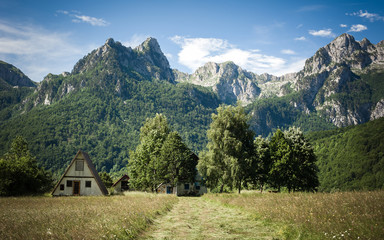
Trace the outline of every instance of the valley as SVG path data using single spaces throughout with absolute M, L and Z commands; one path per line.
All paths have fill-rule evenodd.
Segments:
M 300 127 L 305 134 L 319 134 L 323 131 L 361 124 L 381 118 L 384 114 L 382 102 L 384 98 L 383 41 L 373 45 L 367 39 L 357 42 L 350 34 L 342 34 L 307 59 L 304 69 L 299 72 L 278 77 L 267 74 L 258 75 L 242 69 L 232 62 L 218 63 L 207 63 L 192 74 L 186 74 L 171 68 L 156 39 L 150 38 L 135 48 L 126 47 L 119 42 L 109 39 L 104 44 L 87 55 L 76 64 L 71 73 L 49 74 L 39 83 L 33 82 L 13 65 L 2 62 L 1 69 L 0 154 L 4 155 L 15 136 L 22 135 L 30 144 L 30 151 L 37 156 L 39 165 L 52 172 L 55 178 L 59 177 L 75 152 L 81 149 L 88 152 L 95 160 L 96 170 L 108 172 L 116 179 L 125 172 L 130 153 L 139 143 L 139 130 L 145 120 L 159 112 L 168 118 L 171 128 L 179 133 L 189 148 L 197 154 L 204 150 L 207 143 L 206 132 L 211 122 L 211 116 L 221 104 L 242 105 L 250 116 L 249 125 L 256 135 L 268 137 L 277 129 L 287 129 L 291 126 Z M 382 187 L 381 169 L 368 172 L 378 177 L 365 181 L 367 185 L 357 183 L 345 189 L 375 189 Z M 320 179 L 328 179 L 334 169 L 320 167 Z M 334 161 L 319 153 L 318 165 L 323 167 L 325 162 Z M 332 182 L 322 189 L 344 189 L 340 184 Z M 364 165 L 365 159 L 356 159 L 352 152 L 350 161 Z M 339 181 L 350 182 L 348 173 L 341 173 Z M 383 156 L 377 155 L 372 161 L 381 164 Z M 313 141 L 314 147 L 320 151 L 319 141 Z M 362 173 L 356 179 L 360 181 Z

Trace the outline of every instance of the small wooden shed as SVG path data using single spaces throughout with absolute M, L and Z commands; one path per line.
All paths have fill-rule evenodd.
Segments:
M 51 194 L 54 196 L 82 196 L 80 195 L 89 196 L 108 195 L 108 192 L 98 173 L 90 159 L 89 155 L 85 152 L 79 150 L 76 155 L 73 159 L 56 185 Z
M 124 174 L 126 175 L 123 176 L 115 182 L 112 186 L 113 187 L 115 192 L 119 193 L 130 190 L 129 185 L 129 179 L 128 175 Z

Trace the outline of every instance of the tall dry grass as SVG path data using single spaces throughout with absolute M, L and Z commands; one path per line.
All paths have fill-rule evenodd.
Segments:
M 175 196 L 146 194 L 133 194 L 125 196 L 95 197 L 60 197 L 56 198 L 44 197 L 0 198 L 0 239 L 133 239 L 150 224 L 155 217 L 171 209 L 173 204 L 179 200 Z
M 285 224 L 286 228 L 291 228 L 296 230 L 294 238 L 300 238 L 304 239 L 309 236 L 320 239 L 384 239 L 384 191 L 376 191 L 372 192 L 350 192 L 328 193 L 285 193 L 275 194 L 271 193 L 265 194 L 255 193 L 239 194 L 209 194 L 204 197 L 231 206 L 237 206 L 256 217 L 269 221 L 281 222 Z

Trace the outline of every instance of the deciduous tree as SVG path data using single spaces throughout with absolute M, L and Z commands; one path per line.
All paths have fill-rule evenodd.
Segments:
M 140 139 L 140 143 L 134 152 L 131 152 L 128 167 L 129 172 L 131 177 L 130 182 L 134 188 L 143 190 L 150 189 L 154 192 L 161 183 L 171 183 L 173 186 L 180 182 L 193 182 L 196 172 L 197 159 L 193 155 L 191 151 L 185 144 L 178 133 L 170 130 L 167 120 L 163 115 L 157 114 L 154 118 L 146 120 L 145 125 L 141 128 Z
M 317 176 L 318 170 L 316 164 L 316 157 L 312 147 L 306 139 L 300 129 L 293 127 L 284 132 L 279 129 L 275 132 L 270 142 L 270 151 L 272 163 L 269 173 L 269 181 L 272 186 L 276 187 L 280 190 L 281 187 L 287 187 L 288 191 L 304 190 L 305 191 L 313 191 L 317 189 L 319 182 Z
M 208 183 L 211 187 L 220 186 L 220 192 L 222 192 L 225 186 L 237 188 L 240 194 L 243 183 L 248 179 L 252 171 L 256 171 L 256 169 L 252 169 L 254 159 L 254 150 L 253 141 L 254 133 L 249 129 L 248 118 L 241 106 L 236 107 L 230 106 L 220 106 L 217 110 L 217 114 L 212 114 L 212 122 L 207 133 L 208 138 L 207 151 L 201 153 L 198 169 L 206 178 Z

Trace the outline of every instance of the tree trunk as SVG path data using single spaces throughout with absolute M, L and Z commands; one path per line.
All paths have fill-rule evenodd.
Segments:
M 239 195 L 241 192 L 241 181 L 239 181 L 238 192 Z
M 260 184 L 260 191 L 262 194 L 263 190 L 263 184 Z
M 222 184 L 220 188 L 220 193 L 223 193 L 224 184 Z

